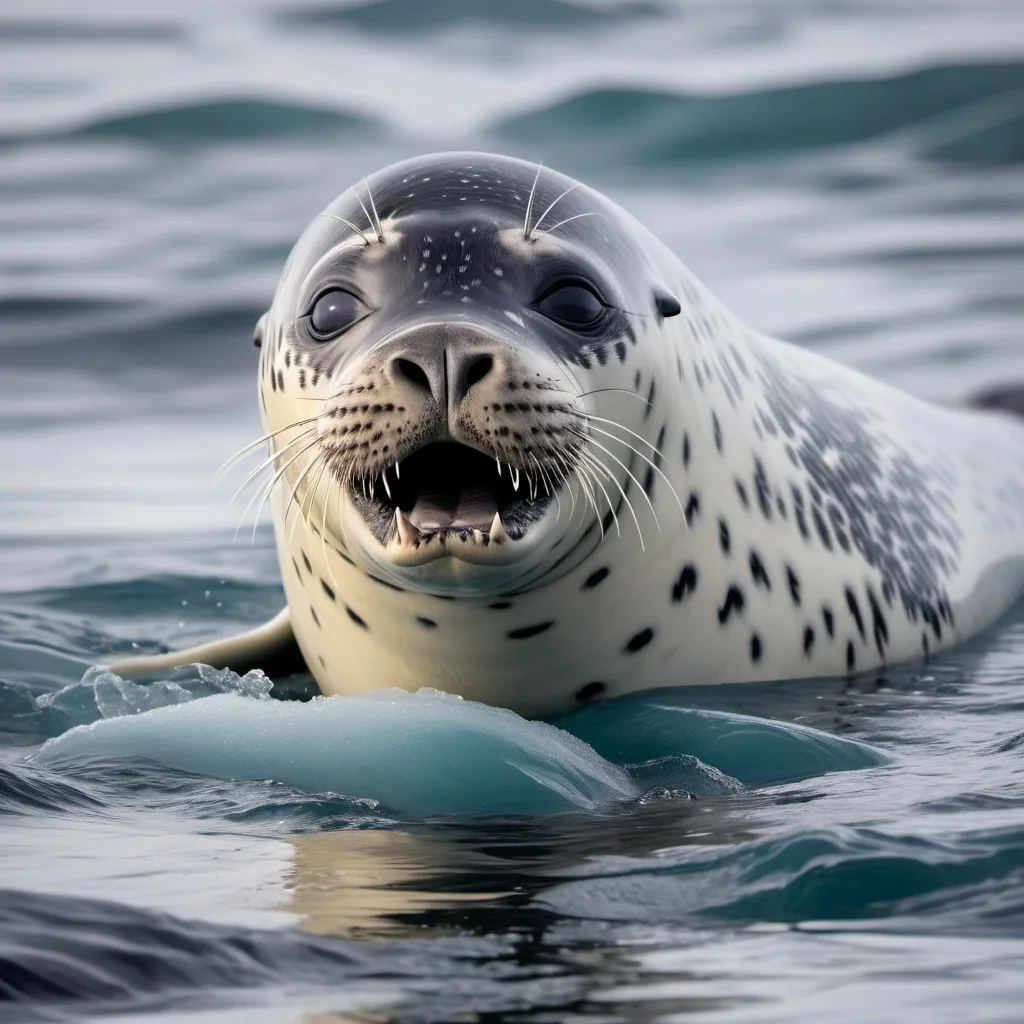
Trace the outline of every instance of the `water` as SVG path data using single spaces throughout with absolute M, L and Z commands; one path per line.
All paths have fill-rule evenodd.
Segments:
M 538 723 L 431 693 L 314 701 L 309 681 L 181 670 L 144 689 L 89 668 L 116 653 L 193 643 L 264 621 L 281 606 L 277 569 L 265 524 L 232 542 L 236 514 L 214 469 L 257 432 L 251 332 L 291 243 L 310 216 L 350 181 L 392 160 L 432 149 L 480 146 L 540 160 L 599 186 L 651 225 L 730 306 L 755 326 L 818 349 L 919 394 L 945 400 L 993 382 L 1024 379 L 1024 4 L 779 0 L 605 3 L 384 0 L 374 3 L 6 2 L 0 12 L 0 565 L 0 1015 L 4 1020 L 245 1021 L 1018 1021 L 1024 977 L 1024 607 L 959 651 L 875 678 L 667 691 Z

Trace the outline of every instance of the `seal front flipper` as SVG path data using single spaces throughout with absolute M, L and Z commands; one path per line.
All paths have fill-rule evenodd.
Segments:
M 215 668 L 228 668 L 240 674 L 255 668 L 261 669 L 269 675 L 285 675 L 306 670 L 306 665 L 293 634 L 289 609 L 286 607 L 269 621 L 256 628 L 235 636 L 213 641 L 180 651 L 163 654 L 126 659 L 109 665 L 110 670 L 122 677 L 134 677 L 150 675 L 174 667 L 198 663 L 211 665 Z

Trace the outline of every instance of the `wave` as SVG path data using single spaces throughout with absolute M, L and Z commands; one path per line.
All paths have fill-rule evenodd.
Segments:
M 158 146 L 182 146 L 297 138 L 313 138 L 320 144 L 326 139 L 367 142 L 379 136 L 382 130 L 380 122 L 365 114 L 320 105 L 245 97 L 178 102 L 98 117 L 67 129 L 7 135 L 0 140 L 8 143 L 40 139 L 116 138 Z
M 656 860 L 635 860 L 624 872 L 563 883 L 542 896 L 540 905 L 565 915 L 597 919 L 657 922 L 684 922 L 710 918 L 731 923 L 816 921 L 922 917 L 938 913 L 966 928 L 1004 930 L 1012 924 L 1024 927 L 1024 829 L 1016 828 L 963 833 L 940 839 L 901 835 L 874 829 L 837 827 L 787 832 L 724 849 L 694 847 L 661 853 Z
M 567 0 L 516 0 L 512 3 L 481 3 L 477 0 L 378 0 L 343 6 L 328 4 L 304 7 L 284 12 L 278 17 L 281 22 L 303 28 L 353 28 L 362 32 L 414 36 L 435 35 L 469 24 L 499 29 L 515 28 L 558 31 L 604 27 L 645 18 L 666 17 L 668 13 L 663 5 L 636 0 L 609 4 L 584 3 Z
M 1020 121 L 1024 100 L 1024 62 L 937 66 L 880 78 L 820 82 L 726 95 L 702 95 L 624 87 L 589 89 L 546 107 L 506 119 L 492 126 L 498 140 L 542 148 L 550 154 L 617 159 L 634 168 L 703 160 L 723 160 L 809 149 L 821 149 L 861 142 L 917 126 L 924 133 L 913 143 L 935 159 L 1017 160 L 1021 158 Z M 947 126 L 940 122 L 955 112 L 963 121 Z M 982 128 L 974 130 L 972 112 Z
M 0 889 L 0 1004 L 137 1000 L 142 995 L 160 993 L 183 995 L 191 990 L 266 986 L 287 979 L 290 984 L 324 983 L 365 973 L 366 956 L 345 942 L 319 939 L 288 930 L 271 932 L 183 920 L 167 914 L 103 901 Z
M 247 302 L 225 302 L 167 308 L 155 304 L 109 301 L 55 296 L 0 300 L 0 321 L 5 325 L 0 347 L 6 367 L 36 367 L 50 363 L 58 354 L 61 368 L 89 371 L 101 375 L 146 367 L 164 368 L 190 374 L 252 371 L 250 337 L 265 305 Z

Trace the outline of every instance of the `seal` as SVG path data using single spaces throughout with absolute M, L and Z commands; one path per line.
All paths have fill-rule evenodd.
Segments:
M 519 160 L 477 153 L 427 155 L 386 168 L 342 195 L 311 223 L 289 257 L 272 304 L 257 326 L 260 407 L 266 432 L 250 449 L 268 444 L 269 483 L 256 496 L 270 502 L 288 608 L 258 631 L 189 650 L 115 664 L 118 673 L 137 675 L 196 660 L 240 669 L 277 661 L 295 645 L 324 694 L 429 686 L 534 715 L 651 687 L 842 675 L 927 656 L 992 624 L 1024 590 L 1024 425 L 1002 410 L 941 409 L 809 352 L 751 331 L 718 302 L 661 242 L 608 198 L 570 178 Z

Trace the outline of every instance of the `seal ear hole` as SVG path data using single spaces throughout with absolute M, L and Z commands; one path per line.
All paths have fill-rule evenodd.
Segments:
M 677 298 L 667 292 L 661 291 L 656 291 L 654 297 L 655 307 L 662 318 L 669 318 L 679 315 L 681 311 L 681 305 Z
M 263 342 L 265 330 L 265 326 L 267 314 L 265 314 L 259 318 L 254 328 L 253 337 L 253 343 L 256 348 L 261 348 Z

